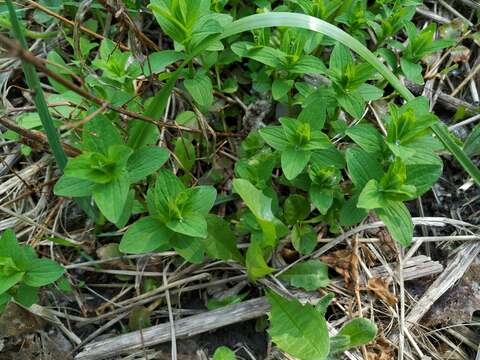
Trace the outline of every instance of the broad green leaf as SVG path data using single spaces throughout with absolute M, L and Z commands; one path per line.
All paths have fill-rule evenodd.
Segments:
M 329 67 L 337 69 L 342 71 L 349 65 L 353 64 L 353 59 L 351 54 L 348 48 L 342 44 L 337 43 L 333 49 L 332 54 L 331 52 L 330 58 Z
M 188 79 L 184 80 L 184 85 L 187 90 L 190 94 L 196 103 L 204 110 L 208 109 L 213 102 L 213 90 L 211 81 L 208 75 L 200 72 L 196 72 L 194 79 Z
M 0 295 L 4 293 L 12 287 L 21 281 L 24 276 L 24 272 L 18 272 L 8 275 L 1 275 L 0 273 Z
M 130 183 L 135 183 L 150 175 L 162 167 L 164 163 L 168 160 L 169 154 L 168 150 L 164 148 L 154 147 L 142 147 L 134 152 L 127 162 L 127 169 Z
M 41 258 L 43 259 L 33 259 L 28 265 L 27 270 L 23 279 L 23 283 L 29 286 L 34 287 L 38 287 L 47 285 L 52 283 L 59 279 L 63 275 L 64 271 L 63 267 L 56 263 L 56 262 L 49 259 Z
M 205 250 L 204 243 L 202 239 L 183 235 L 179 234 L 175 234 L 170 241 L 176 252 L 177 252 L 187 261 L 192 263 L 199 264 L 203 261 L 204 257 Z
M 54 187 L 54 191 L 55 195 L 59 196 L 74 197 L 83 197 L 91 195 L 95 184 L 91 181 L 68 176 L 64 175 L 57 181 Z
M 93 188 L 93 198 L 96 204 L 104 216 L 111 222 L 116 223 L 122 215 L 128 198 L 130 184 L 127 173 L 123 173 L 125 174 L 107 184 L 96 184 Z
M 206 238 L 208 234 L 207 229 L 207 223 L 204 216 L 194 213 L 184 215 L 180 218 L 172 219 L 165 224 L 171 230 L 177 233 L 193 237 Z
M 267 126 L 259 131 L 260 135 L 266 143 L 272 147 L 276 150 L 282 151 L 286 149 L 290 144 L 288 140 L 282 127 L 280 126 Z
M 340 330 L 334 338 L 345 337 L 348 341 L 343 341 L 339 342 L 333 341 L 336 345 L 332 347 L 331 352 L 334 353 L 343 352 L 353 347 L 357 347 L 363 345 L 365 345 L 374 340 L 377 333 L 377 326 L 371 321 L 367 319 L 363 318 L 355 318 L 346 323 Z
M 182 52 L 171 50 L 162 50 L 164 51 L 155 52 L 150 54 L 145 61 L 143 65 L 143 72 L 145 76 L 149 76 L 152 74 L 158 74 L 164 72 L 165 68 L 175 62 L 184 58 L 184 54 Z
M 215 188 L 211 186 L 199 186 L 188 189 L 184 191 L 187 193 L 188 199 L 183 209 L 184 212 L 191 212 L 198 213 L 205 216 L 210 211 L 214 204 L 217 196 L 217 193 Z
M 289 68 L 289 73 L 299 74 L 303 75 L 307 73 L 318 74 L 323 74 L 326 72 L 326 68 L 323 62 L 318 58 L 314 56 L 310 55 L 303 55 L 293 66 Z
M 361 208 L 370 209 L 382 208 L 385 204 L 385 199 L 381 191 L 380 185 L 377 180 L 373 179 L 366 184 L 362 190 L 358 199 L 357 207 Z
M 402 71 L 406 78 L 417 84 L 422 84 L 425 82 L 424 81 L 422 73 L 422 67 L 420 64 L 414 63 L 402 57 L 400 60 L 400 63 Z
M 103 114 L 99 114 L 92 119 L 91 121 L 87 122 L 83 128 L 82 137 L 82 150 L 90 152 L 97 152 L 106 155 L 110 146 L 123 144 L 122 138 L 119 132 L 110 119 Z
M 257 279 L 272 273 L 275 269 L 268 266 L 264 258 L 263 250 L 256 242 L 252 242 L 248 248 L 246 253 L 246 257 L 245 261 L 247 270 L 248 277 L 253 281 Z
M 233 179 L 233 187 L 234 191 L 238 193 L 247 206 L 257 218 L 267 221 L 273 221 L 274 217 L 271 206 L 272 206 L 272 199 L 264 195 L 261 191 L 256 188 L 248 181 L 244 179 Z
M 310 254 L 313 250 L 317 244 L 317 235 L 313 229 L 310 225 L 302 224 L 295 224 L 292 229 L 291 236 L 292 245 L 300 254 L 305 255 Z
M 275 100 L 279 100 L 285 96 L 286 96 L 293 86 L 294 82 L 294 80 L 282 79 L 277 79 L 273 81 L 272 86 L 272 95 L 274 99 Z
M 316 290 L 320 288 L 325 287 L 329 284 L 328 269 L 327 265 L 318 260 L 307 260 L 299 263 L 280 275 L 280 279 L 287 281 L 293 286 L 298 288 L 302 288 L 308 291 Z
M 333 192 L 331 189 L 323 188 L 320 186 L 313 183 L 309 190 L 309 196 L 311 201 L 315 207 L 319 210 L 322 215 L 325 215 L 331 206 L 333 202 Z
M 340 211 L 340 223 L 344 226 L 351 226 L 359 223 L 368 215 L 367 210 L 357 207 L 358 201 L 358 195 L 360 194 L 356 194 L 348 199 L 343 205 Z
M 363 150 L 359 148 L 349 148 L 346 153 L 347 166 L 349 174 L 355 186 L 359 188 L 363 188 L 370 179 L 380 180 L 383 174 L 383 170 L 381 166 L 375 158 L 370 154 Z
M 217 348 L 213 356 L 213 360 L 236 360 L 236 357 L 234 352 L 227 347 L 223 346 L 222 346 L 218 348 Z
M 163 250 L 167 250 L 171 247 L 169 241 L 173 234 L 174 233 L 161 222 L 152 216 L 148 216 L 142 218 L 129 227 L 129 228 L 122 238 L 119 246 L 119 250 L 124 253 L 138 254 L 150 252 L 157 250 L 161 251 Z
M 358 88 L 358 91 L 362 97 L 365 101 L 373 101 L 378 99 L 382 97 L 383 95 L 383 90 L 378 88 L 375 86 L 365 83 Z
M 383 151 L 384 147 L 384 142 L 383 138 L 379 132 L 372 125 L 368 124 L 358 124 L 353 127 L 349 128 L 345 133 L 358 145 L 367 152 L 379 155 L 381 155 Z
M 156 178 L 155 187 L 148 190 L 147 195 L 147 204 L 150 215 L 160 215 L 164 221 L 168 221 L 170 217 L 171 204 L 173 203 L 178 195 L 185 190 L 185 187 L 181 181 L 171 171 L 164 169 L 160 169 Z
M 285 176 L 288 180 L 292 180 L 297 176 L 304 170 L 310 159 L 311 153 L 310 151 L 298 149 L 292 146 L 289 146 L 282 151 L 281 156 L 281 165 Z
M 14 298 L 16 302 L 28 308 L 29 307 L 38 302 L 38 288 L 25 285 L 26 284 L 20 284 L 16 290 L 15 295 L 14 293 Z
M 365 101 L 358 91 L 354 91 L 347 94 L 337 94 L 337 100 L 343 109 L 353 117 L 358 119 L 362 117 L 364 111 L 365 105 Z
M 387 201 L 385 206 L 383 208 L 375 209 L 375 212 L 385 224 L 393 238 L 395 240 L 403 246 L 407 246 L 411 243 L 413 235 L 413 225 L 411 216 L 406 206 L 401 202 L 391 201 Z
M 323 315 L 310 304 L 303 305 L 296 300 L 285 300 L 280 296 L 272 292 L 268 292 L 267 297 L 271 306 L 271 310 L 269 315 L 270 325 L 268 332 L 274 342 L 280 349 L 301 360 L 319 360 L 326 359 L 330 350 L 330 343 L 327 325 L 326 321 Z
M 286 55 L 280 50 L 265 46 L 256 46 L 252 43 L 243 41 L 232 44 L 231 49 L 236 55 L 243 57 L 247 57 L 273 68 L 280 68 L 285 61 Z
M 0 239 L 0 257 L 5 258 L 12 258 L 12 260 L 15 260 L 15 255 L 21 251 L 20 246 L 13 231 L 9 229 L 4 230 Z
M 407 165 L 406 167 L 407 177 L 406 182 L 407 184 L 415 186 L 416 190 L 416 197 L 420 196 L 430 189 L 435 183 L 438 179 L 442 173 L 443 167 L 441 163 L 439 164 L 429 164 Z
M 296 194 L 292 194 L 285 200 L 284 207 L 284 215 L 285 219 L 288 224 L 294 224 L 298 221 L 301 221 L 308 217 L 310 213 L 310 205 L 306 198 L 300 195 Z
M 209 256 L 216 259 L 220 259 L 226 261 L 233 260 L 243 262 L 243 258 L 236 246 L 236 238 L 229 226 L 228 222 L 216 215 L 211 214 L 206 217 L 208 228 L 208 236 L 204 241 L 204 245 Z

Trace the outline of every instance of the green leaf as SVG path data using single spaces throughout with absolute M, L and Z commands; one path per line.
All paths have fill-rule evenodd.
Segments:
M 310 151 L 298 149 L 292 146 L 290 146 L 282 151 L 281 156 L 281 165 L 285 176 L 288 180 L 292 180 L 302 172 L 308 163 L 310 159 L 311 153 Z
M 406 182 L 407 184 L 415 186 L 416 190 L 416 197 L 420 196 L 430 189 L 433 186 L 442 173 L 443 169 L 442 163 L 439 164 L 421 164 L 407 165 L 406 167 L 407 177 Z
M 417 84 L 423 84 L 424 82 L 423 76 L 422 73 L 422 67 L 420 64 L 414 63 L 402 57 L 400 60 L 400 63 L 402 71 L 406 78 Z
M 169 241 L 173 234 L 173 232 L 157 219 L 151 216 L 147 216 L 142 218 L 129 227 L 129 228 L 122 238 L 119 246 L 119 250 L 124 253 L 138 254 L 151 252 L 156 250 L 161 251 L 170 249 L 170 243 Z
M 361 192 L 358 200 L 357 207 L 361 208 L 370 209 L 380 208 L 385 206 L 385 199 L 381 191 L 378 181 L 372 178 L 365 186 Z
M 332 54 L 331 52 L 330 58 L 329 67 L 337 69 L 342 71 L 349 65 L 353 64 L 353 59 L 351 54 L 348 48 L 341 43 L 337 43 L 333 49 Z
M 335 298 L 335 294 L 333 293 L 328 293 L 322 297 L 315 306 L 316 311 L 317 311 L 324 316 L 326 314 L 328 307 L 333 299 Z
M 95 184 L 91 181 L 68 176 L 64 175 L 57 181 L 54 187 L 54 194 L 58 196 L 79 197 L 89 196 L 92 194 L 93 188 Z
M 273 148 L 277 150 L 282 151 L 286 149 L 290 144 L 288 140 L 282 127 L 280 126 L 267 126 L 267 127 L 260 129 L 259 133 L 265 142 Z
M 355 186 L 359 188 L 363 188 L 370 179 L 380 180 L 383 174 L 383 170 L 381 166 L 378 162 L 372 155 L 361 149 L 357 148 L 349 148 L 346 153 L 347 166 L 349 174 Z
M 384 146 L 384 142 L 383 138 L 379 132 L 372 125 L 368 124 L 359 124 L 347 129 L 345 133 L 358 145 L 364 150 L 369 153 L 380 155 L 383 153 Z
M 193 237 L 206 238 L 208 234 L 207 229 L 207 223 L 204 216 L 194 213 L 182 215 L 182 217 L 177 219 L 172 219 L 166 223 L 166 226 L 174 232 L 182 234 Z
M 201 264 L 204 258 L 205 249 L 203 239 L 183 235 L 179 234 L 175 234 L 170 241 L 176 252 L 177 252 L 187 261 L 196 264 Z
M 210 211 L 214 204 L 217 196 L 217 193 L 215 188 L 211 186 L 198 186 L 193 188 L 190 188 L 185 191 L 188 197 L 187 202 L 183 209 L 183 212 L 187 213 L 191 212 L 198 213 L 205 216 Z
M 274 217 L 271 206 L 272 204 L 272 199 L 264 195 L 261 191 L 256 188 L 248 181 L 244 179 L 233 179 L 233 187 L 234 191 L 238 193 L 247 206 L 257 218 L 267 221 L 273 221 Z
M 351 226 L 359 223 L 368 215 L 367 210 L 357 207 L 358 199 L 359 194 L 355 194 L 355 195 L 348 199 L 343 205 L 340 211 L 340 223 L 344 226 Z
M 58 264 L 54 261 L 47 259 L 41 258 L 43 259 L 32 259 L 28 265 L 27 270 L 23 279 L 23 283 L 29 286 L 34 287 L 39 287 L 47 285 L 52 283 L 59 279 L 63 275 L 64 271 L 63 267 Z
M 310 213 L 310 205 L 307 199 L 300 195 L 296 194 L 292 194 L 285 200 L 284 205 L 284 215 L 285 219 L 288 224 L 294 224 L 298 221 L 301 221 L 308 217 Z
M 320 212 L 323 216 L 327 213 L 333 202 L 333 192 L 331 189 L 327 189 L 313 183 L 309 190 L 310 199 L 313 204 Z
M 93 198 L 96 204 L 104 216 L 111 222 L 116 223 L 122 215 L 128 198 L 130 183 L 126 172 L 124 175 L 106 184 L 96 184 L 93 188 Z
M 248 276 L 253 282 L 257 279 L 272 273 L 275 269 L 268 266 L 264 258 L 263 250 L 256 242 L 252 242 L 248 248 L 246 254 L 246 260 L 245 260 L 247 271 Z
M 270 325 L 268 332 L 274 342 L 280 349 L 301 360 L 319 360 L 326 359 L 329 353 L 330 346 L 328 330 L 326 321 L 323 315 L 310 304 L 302 305 L 296 300 L 285 300 L 280 296 L 272 292 L 267 293 L 268 300 L 271 306 L 271 310 L 269 315 Z
M 150 175 L 162 167 L 164 163 L 168 160 L 169 154 L 168 150 L 164 148 L 154 147 L 142 147 L 134 152 L 127 162 L 127 169 L 130 183 L 135 183 Z
M 217 348 L 213 356 L 213 360 L 236 360 L 236 357 L 234 352 L 227 347 L 223 346 L 222 346 L 218 348 Z
M 14 298 L 16 302 L 28 308 L 29 307 L 38 302 L 38 288 L 28 286 L 24 284 L 20 284 L 16 290 L 15 295 L 14 293 Z
M 184 80 L 184 85 L 187 90 L 190 94 L 194 100 L 201 108 L 205 110 L 209 108 L 213 102 L 213 89 L 211 81 L 208 75 L 204 73 L 197 72 L 193 79 L 188 79 Z
M 467 155 L 471 156 L 475 156 L 480 154 L 480 124 L 479 124 L 472 130 L 466 139 L 463 146 L 463 149 Z
M 305 73 L 320 74 L 325 74 L 326 68 L 323 62 L 318 58 L 314 56 L 310 55 L 304 55 L 292 66 L 294 67 L 289 68 L 289 72 L 295 74 L 300 74 L 304 75 Z
M 18 242 L 14 233 L 11 229 L 4 230 L 0 239 L 0 257 L 7 258 L 12 258 L 15 263 L 15 258 L 17 254 L 22 250 Z
M 21 281 L 24 275 L 24 273 L 22 272 L 18 272 L 10 275 L 1 275 L 0 273 L 0 295 L 4 293 L 12 287 Z
M 363 345 L 365 345 L 374 340 L 377 333 L 377 326 L 371 321 L 367 319 L 363 318 L 356 318 L 349 321 L 345 324 L 334 338 L 340 337 L 344 337 L 349 340 L 346 342 L 342 341 L 342 346 L 341 347 L 339 341 L 336 346 L 331 349 L 331 353 L 343 352 L 353 347 L 357 347 Z
M 285 96 L 286 96 L 288 92 L 292 89 L 294 82 L 294 80 L 282 79 L 277 79 L 273 81 L 272 86 L 272 95 L 274 99 L 275 100 L 279 100 Z
M 216 215 L 211 214 L 206 217 L 208 228 L 208 235 L 204 242 L 204 245 L 209 256 L 216 259 L 220 259 L 225 261 L 234 260 L 239 262 L 243 262 L 243 258 L 236 246 L 236 238 L 229 226 L 228 222 Z
M 173 50 L 166 50 L 162 51 L 156 52 L 150 54 L 145 62 L 143 71 L 145 76 L 149 76 L 152 74 L 158 74 L 164 72 L 165 68 L 175 62 L 184 58 L 184 54 L 181 52 Z
M 413 235 L 413 225 L 410 213 L 405 205 L 401 202 L 391 201 L 387 201 L 384 207 L 375 210 L 375 212 L 384 223 L 395 241 L 399 243 L 403 246 L 407 246 L 411 243 Z
M 375 86 L 365 83 L 358 88 L 358 91 L 362 97 L 365 101 L 372 101 L 380 99 L 383 95 L 383 90 L 378 88 Z
M 295 224 L 292 229 L 291 236 L 292 245 L 300 254 L 305 255 L 310 254 L 313 250 L 317 244 L 317 237 L 316 233 L 311 226 L 304 224 Z
M 307 291 L 311 291 L 325 287 L 330 283 L 328 275 L 328 266 L 318 260 L 306 260 L 295 265 L 285 272 L 280 275 L 279 278 L 289 282 L 292 286 L 305 289 Z

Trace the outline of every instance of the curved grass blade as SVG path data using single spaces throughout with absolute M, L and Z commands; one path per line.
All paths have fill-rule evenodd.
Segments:
M 305 14 L 282 12 L 272 12 L 252 15 L 235 21 L 226 27 L 221 37 L 224 38 L 244 32 L 260 28 L 282 26 L 301 28 L 317 32 L 330 37 L 348 47 L 359 55 L 380 73 L 398 92 L 402 97 L 408 101 L 416 98 L 389 69 L 367 48 L 356 39 L 339 28 L 329 23 L 314 17 Z M 453 137 L 442 124 L 436 123 L 431 128 L 444 145 L 480 187 L 480 171 L 466 154 L 456 143 Z

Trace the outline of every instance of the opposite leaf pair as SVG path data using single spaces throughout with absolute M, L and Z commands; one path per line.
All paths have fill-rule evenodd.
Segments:
M 37 301 L 38 288 L 52 283 L 59 279 L 64 273 L 64 269 L 54 261 L 47 259 L 38 259 L 35 250 L 28 246 L 20 246 L 14 234 L 11 230 L 5 230 L 0 238 L 0 310 L 13 298 L 19 303 L 25 306 L 30 306 Z
M 130 227 L 122 239 L 120 246 L 120 251 L 128 253 L 143 253 L 155 250 L 166 250 L 173 247 L 188 259 L 194 259 L 203 246 L 201 239 L 205 239 L 208 235 L 206 218 L 216 199 L 216 189 L 210 186 L 200 186 L 188 188 L 182 183 L 176 175 L 169 171 L 161 169 L 159 173 L 154 187 L 149 188 L 147 195 L 147 204 L 149 215 L 140 219 Z
M 166 149 L 155 147 L 144 147 L 134 150 L 124 144 L 122 139 L 110 121 L 102 116 L 85 126 L 83 143 L 84 151 L 81 155 L 69 160 L 63 175 L 57 183 L 54 189 L 56 195 L 64 196 L 81 197 L 91 196 L 105 218 L 120 227 L 127 222 L 131 212 L 134 197 L 134 193 L 130 190 L 130 186 L 155 172 L 167 161 L 169 154 Z

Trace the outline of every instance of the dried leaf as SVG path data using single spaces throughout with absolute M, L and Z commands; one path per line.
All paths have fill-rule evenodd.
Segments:
M 394 305 L 397 303 L 397 299 L 395 295 L 391 293 L 388 287 L 388 283 L 384 279 L 380 278 L 372 278 L 368 280 L 367 288 L 373 292 L 376 296 L 385 302 L 390 305 Z

